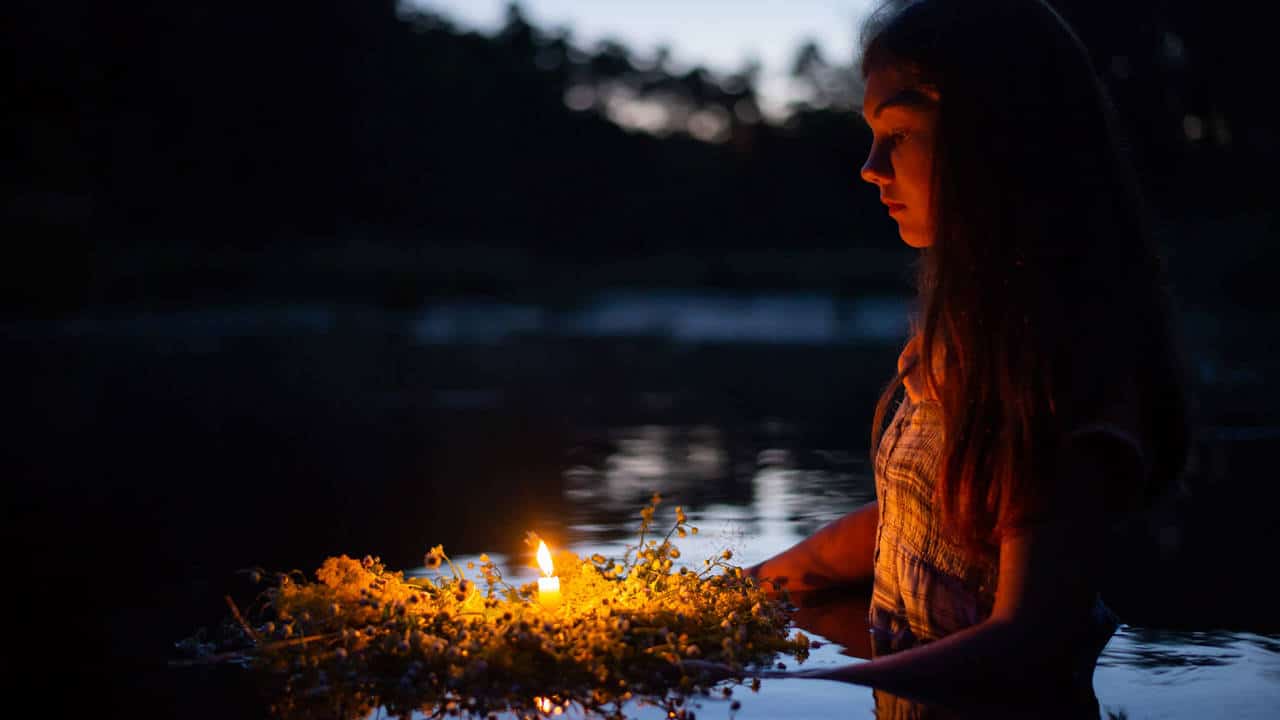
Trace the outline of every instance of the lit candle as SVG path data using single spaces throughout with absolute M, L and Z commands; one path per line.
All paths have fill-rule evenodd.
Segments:
M 540 541 L 536 556 L 538 564 L 546 577 L 538 578 L 539 602 L 545 606 L 552 607 L 558 605 L 561 600 L 560 585 L 559 578 L 553 575 L 553 566 L 551 556 L 545 542 Z

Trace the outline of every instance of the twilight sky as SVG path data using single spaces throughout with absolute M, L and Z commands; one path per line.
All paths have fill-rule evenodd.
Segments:
M 543 29 L 570 27 L 575 45 L 586 48 L 606 37 L 619 39 L 640 57 L 650 57 L 659 44 L 669 45 L 675 66 L 686 67 L 700 64 L 715 71 L 730 72 L 741 68 L 752 57 L 763 65 L 760 89 L 766 112 L 778 112 L 790 96 L 786 73 L 799 45 L 806 39 L 816 40 L 828 61 L 842 65 L 851 62 L 859 21 L 876 6 L 876 0 L 523 0 L 520 5 L 531 22 Z M 501 26 L 509 0 L 408 0 L 409 4 L 424 7 L 448 17 L 460 25 L 487 32 Z

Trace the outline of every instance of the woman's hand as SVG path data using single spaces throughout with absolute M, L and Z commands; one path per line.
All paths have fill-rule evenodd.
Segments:
M 783 589 L 793 593 L 844 585 L 856 584 L 869 581 L 873 574 L 874 548 L 879 518 L 878 502 L 873 501 L 828 524 L 801 542 L 770 558 L 744 569 L 745 573 L 756 579 L 768 593 L 776 593 Z

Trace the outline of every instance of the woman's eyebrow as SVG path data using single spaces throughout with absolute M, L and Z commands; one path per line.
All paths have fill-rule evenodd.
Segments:
M 872 117 L 876 118 L 886 109 L 892 107 L 901 107 L 909 109 L 926 109 L 933 106 L 937 100 L 936 96 L 921 88 L 904 88 L 888 98 L 880 102 L 872 112 Z

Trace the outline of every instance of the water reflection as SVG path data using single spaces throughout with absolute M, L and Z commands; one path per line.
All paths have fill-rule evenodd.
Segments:
M 774 423 L 766 423 L 762 438 L 734 438 L 734 434 L 713 426 L 646 425 L 614 428 L 597 441 L 579 446 L 575 463 L 565 471 L 565 491 L 574 519 L 570 541 L 608 555 L 632 539 L 636 511 L 654 491 L 666 496 L 668 509 L 681 504 L 706 532 L 685 540 L 696 551 L 685 556 L 703 558 L 729 548 L 747 565 L 795 542 L 843 514 L 874 498 L 874 486 L 864 464 L 840 450 L 813 450 L 803 453 L 770 444 L 785 431 Z
M 557 331 L 596 336 L 623 335 L 659 335 L 681 342 L 830 343 L 853 340 L 883 341 L 895 339 L 905 331 L 906 299 L 886 297 L 844 299 L 822 293 L 753 295 L 674 292 L 665 293 L 616 291 L 602 294 L 586 306 L 560 319 Z
M 1122 626 L 1102 654 L 1094 683 L 1105 706 L 1117 712 L 1125 709 L 1132 718 L 1137 710 L 1141 716 L 1177 718 L 1206 717 L 1274 717 L 1276 708 L 1280 708 L 1280 636 L 1237 631 L 1190 631 Z
M 186 338 L 213 341 L 222 338 L 328 333 L 357 327 L 374 328 L 405 335 L 418 345 L 498 344 L 533 335 L 604 338 L 654 336 L 682 343 L 828 344 L 850 342 L 895 342 L 906 332 L 907 298 L 895 296 L 844 297 L 821 293 L 726 294 L 710 292 L 648 290 L 603 292 L 567 308 L 535 303 L 506 302 L 483 298 L 446 300 L 408 311 L 330 304 L 233 305 L 163 311 L 140 308 L 92 309 L 57 322 L 53 330 L 64 337 Z M 49 328 L 10 323 L 0 328 L 5 334 L 20 335 Z

